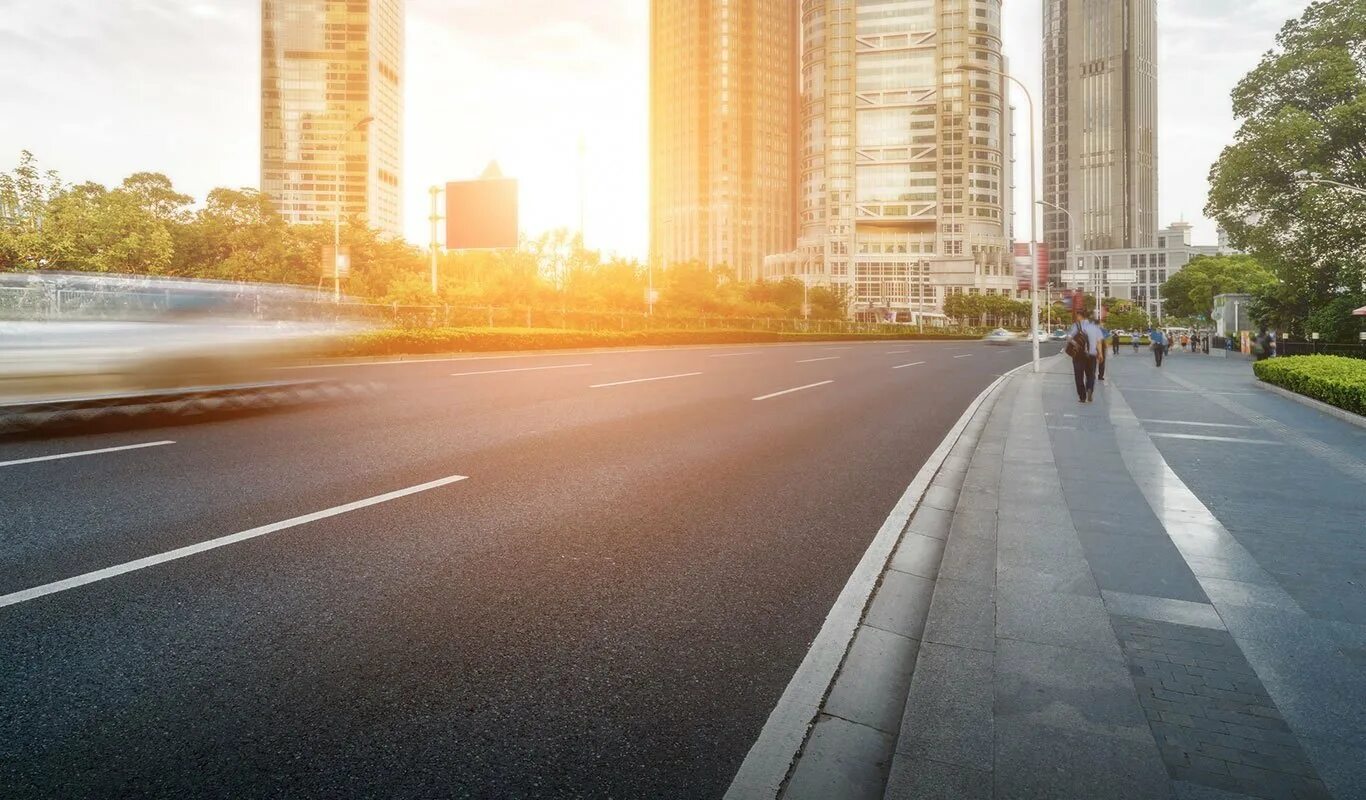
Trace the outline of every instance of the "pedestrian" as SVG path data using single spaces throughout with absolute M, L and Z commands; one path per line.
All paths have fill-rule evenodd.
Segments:
M 1068 330 L 1068 338 L 1065 351 L 1073 360 L 1075 383 L 1080 403 L 1092 403 L 1099 357 L 1103 354 L 1104 334 L 1101 328 L 1092 321 L 1092 313 L 1083 309 L 1074 312 L 1074 323 Z
M 1131 335 L 1131 343 L 1133 352 L 1136 354 L 1138 353 L 1140 345 L 1140 335 L 1136 332 Z
M 1257 361 L 1261 361 L 1271 357 L 1271 340 L 1265 328 L 1263 328 L 1253 342 L 1252 349 L 1254 355 Z
M 1159 329 L 1150 329 L 1149 334 L 1152 349 L 1155 359 L 1156 367 L 1161 368 L 1167 345 L 1167 336 Z
M 1110 338 L 1112 349 L 1112 354 L 1117 355 L 1120 348 L 1120 337 L 1118 331 L 1112 333 Z
M 1180 341 L 1180 345 L 1182 352 L 1188 352 L 1190 339 L 1189 335 L 1182 333 Z

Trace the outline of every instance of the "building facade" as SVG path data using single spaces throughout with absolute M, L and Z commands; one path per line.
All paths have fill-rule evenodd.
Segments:
M 697 261 L 714 268 L 730 267 L 741 280 L 760 280 L 764 255 L 792 248 L 795 234 L 794 155 L 798 120 L 797 55 L 799 47 L 797 5 L 793 0 L 651 0 L 650 146 L 651 150 L 651 258 L 660 265 Z
M 261 187 L 287 221 L 294 223 L 332 222 L 340 207 L 343 218 L 359 217 L 372 227 L 394 237 L 401 235 L 402 219 L 404 0 L 262 0 Z
M 1157 108 L 1157 0 L 1044 0 L 1043 42 L 1044 60 L 1044 201 L 1072 212 L 1072 217 L 1051 207 L 1044 207 L 1044 237 L 1054 255 L 1054 280 L 1062 269 L 1074 268 L 1083 252 L 1154 247 L 1158 221 Z M 1079 242 L 1071 242 L 1073 220 Z
M 1079 272 L 1087 276 L 1087 280 L 1058 281 L 1063 288 L 1080 289 L 1093 293 L 1096 282 L 1100 282 L 1102 296 L 1133 300 L 1156 319 L 1163 317 L 1160 286 L 1199 255 L 1215 256 L 1232 252 L 1221 246 L 1193 245 L 1191 239 L 1192 225 L 1184 222 L 1177 222 L 1156 232 L 1155 246 L 1150 247 L 1103 250 L 1082 254 Z
M 1009 246 L 1009 122 L 1002 76 L 1000 0 L 803 0 L 800 232 L 797 251 L 772 256 L 765 265 L 768 278 L 795 276 L 812 285 L 827 285 L 845 293 L 853 310 L 913 319 L 940 314 L 944 299 L 953 294 L 1014 294 L 1015 280 Z

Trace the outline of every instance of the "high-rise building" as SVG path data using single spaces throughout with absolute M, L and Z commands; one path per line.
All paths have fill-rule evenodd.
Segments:
M 1001 0 L 803 0 L 802 102 L 800 235 L 797 252 L 772 256 L 765 264 L 768 277 L 796 276 L 811 285 L 827 285 L 844 292 L 856 312 L 907 320 L 940 313 L 945 299 L 954 294 L 1015 294 L 1015 277 L 1009 245 L 1010 135 L 1001 50 Z
M 1158 223 L 1157 128 L 1157 0 L 1044 0 L 1044 200 L 1071 212 L 1079 241 L 1073 244 L 1068 215 L 1049 207 L 1044 210 L 1044 236 L 1053 253 L 1054 281 L 1061 269 L 1077 269 L 1080 256 L 1093 251 L 1154 247 Z
M 262 0 L 261 190 L 273 200 L 282 216 L 291 223 L 331 222 L 338 210 L 339 185 L 342 217 L 359 217 L 372 227 L 393 236 L 400 236 L 402 224 L 402 149 L 404 25 L 403 0 Z
M 651 0 L 650 138 L 651 142 L 651 257 L 663 265 L 692 261 L 733 269 L 743 281 L 760 278 L 764 255 L 792 249 L 795 233 L 794 157 L 797 116 L 798 3 L 793 0 Z

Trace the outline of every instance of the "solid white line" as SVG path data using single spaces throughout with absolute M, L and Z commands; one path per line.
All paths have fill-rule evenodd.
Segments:
M 966 354 L 964 355 L 957 355 L 952 358 L 956 359 L 961 359 L 971 357 L 975 354 Z
M 470 376 L 537 371 L 574 368 L 579 368 L 591 366 L 591 364 L 584 363 L 582 364 L 554 365 L 534 367 L 479 371 L 456 373 L 451 374 L 452 377 Z
M 595 389 L 658 381 L 680 378 L 696 376 L 704 374 L 700 372 L 687 373 L 627 380 L 600 384 L 590 386 L 590 388 Z
M 1156 424 L 1208 427 L 1238 429 L 1256 429 L 1257 426 L 1224 423 L 1213 423 L 1189 421 L 1160 419 L 1139 419 L 1140 422 Z
M 757 355 L 757 353 L 751 352 L 744 352 L 740 353 L 734 353 L 716 354 L 708 356 L 710 358 L 726 358 L 748 356 Z
M 894 370 L 898 370 L 921 365 L 923 365 L 927 362 L 921 361 L 892 367 Z
M 1217 442 L 1225 442 L 1270 445 L 1282 445 L 1285 443 L 1278 441 L 1254 439 L 1235 438 L 1205 435 L 1155 432 L 1151 432 L 1147 435 L 1156 438 L 1165 438 Z
M 889 351 L 885 354 L 892 355 L 896 355 L 907 354 L 914 351 L 904 350 L 899 351 Z
M 58 581 L 0 596 L 0 608 L 25 602 L 117 576 L 269 534 L 379 504 L 465 480 L 466 476 L 455 475 L 433 481 L 274 523 L 232 534 Z
M 938 470 L 981 405 L 1012 374 L 1030 367 L 1028 363 L 995 380 L 971 403 L 915 477 L 877 533 L 832 607 L 817 635 L 726 792 L 724 800 L 774 800 L 812 724 L 851 642 L 873 591 L 903 531 Z
M 51 455 L 0 462 L 0 467 L 14 466 L 18 465 L 88 456 L 109 453 L 163 446 L 175 444 L 176 442 L 169 440 L 146 443 Z
M 795 362 L 799 364 L 820 362 L 832 360 L 837 360 L 843 357 L 839 356 L 834 356 L 830 357 L 824 357 L 800 360 Z
M 827 350 L 849 350 L 854 348 L 850 346 L 830 346 L 828 347 L 823 347 L 820 349 Z
M 834 383 L 833 379 L 781 391 L 753 398 L 754 401 L 761 401 L 770 399 L 830 384 Z

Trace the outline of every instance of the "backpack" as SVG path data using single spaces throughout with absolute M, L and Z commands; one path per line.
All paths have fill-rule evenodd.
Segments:
M 1081 326 L 1078 325 L 1076 333 L 1071 336 L 1067 342 L 1065 349 L 1066 354 L 1075 360 L 1088 355 L 1089 347 L 1089 341 L 1087 336 Z

